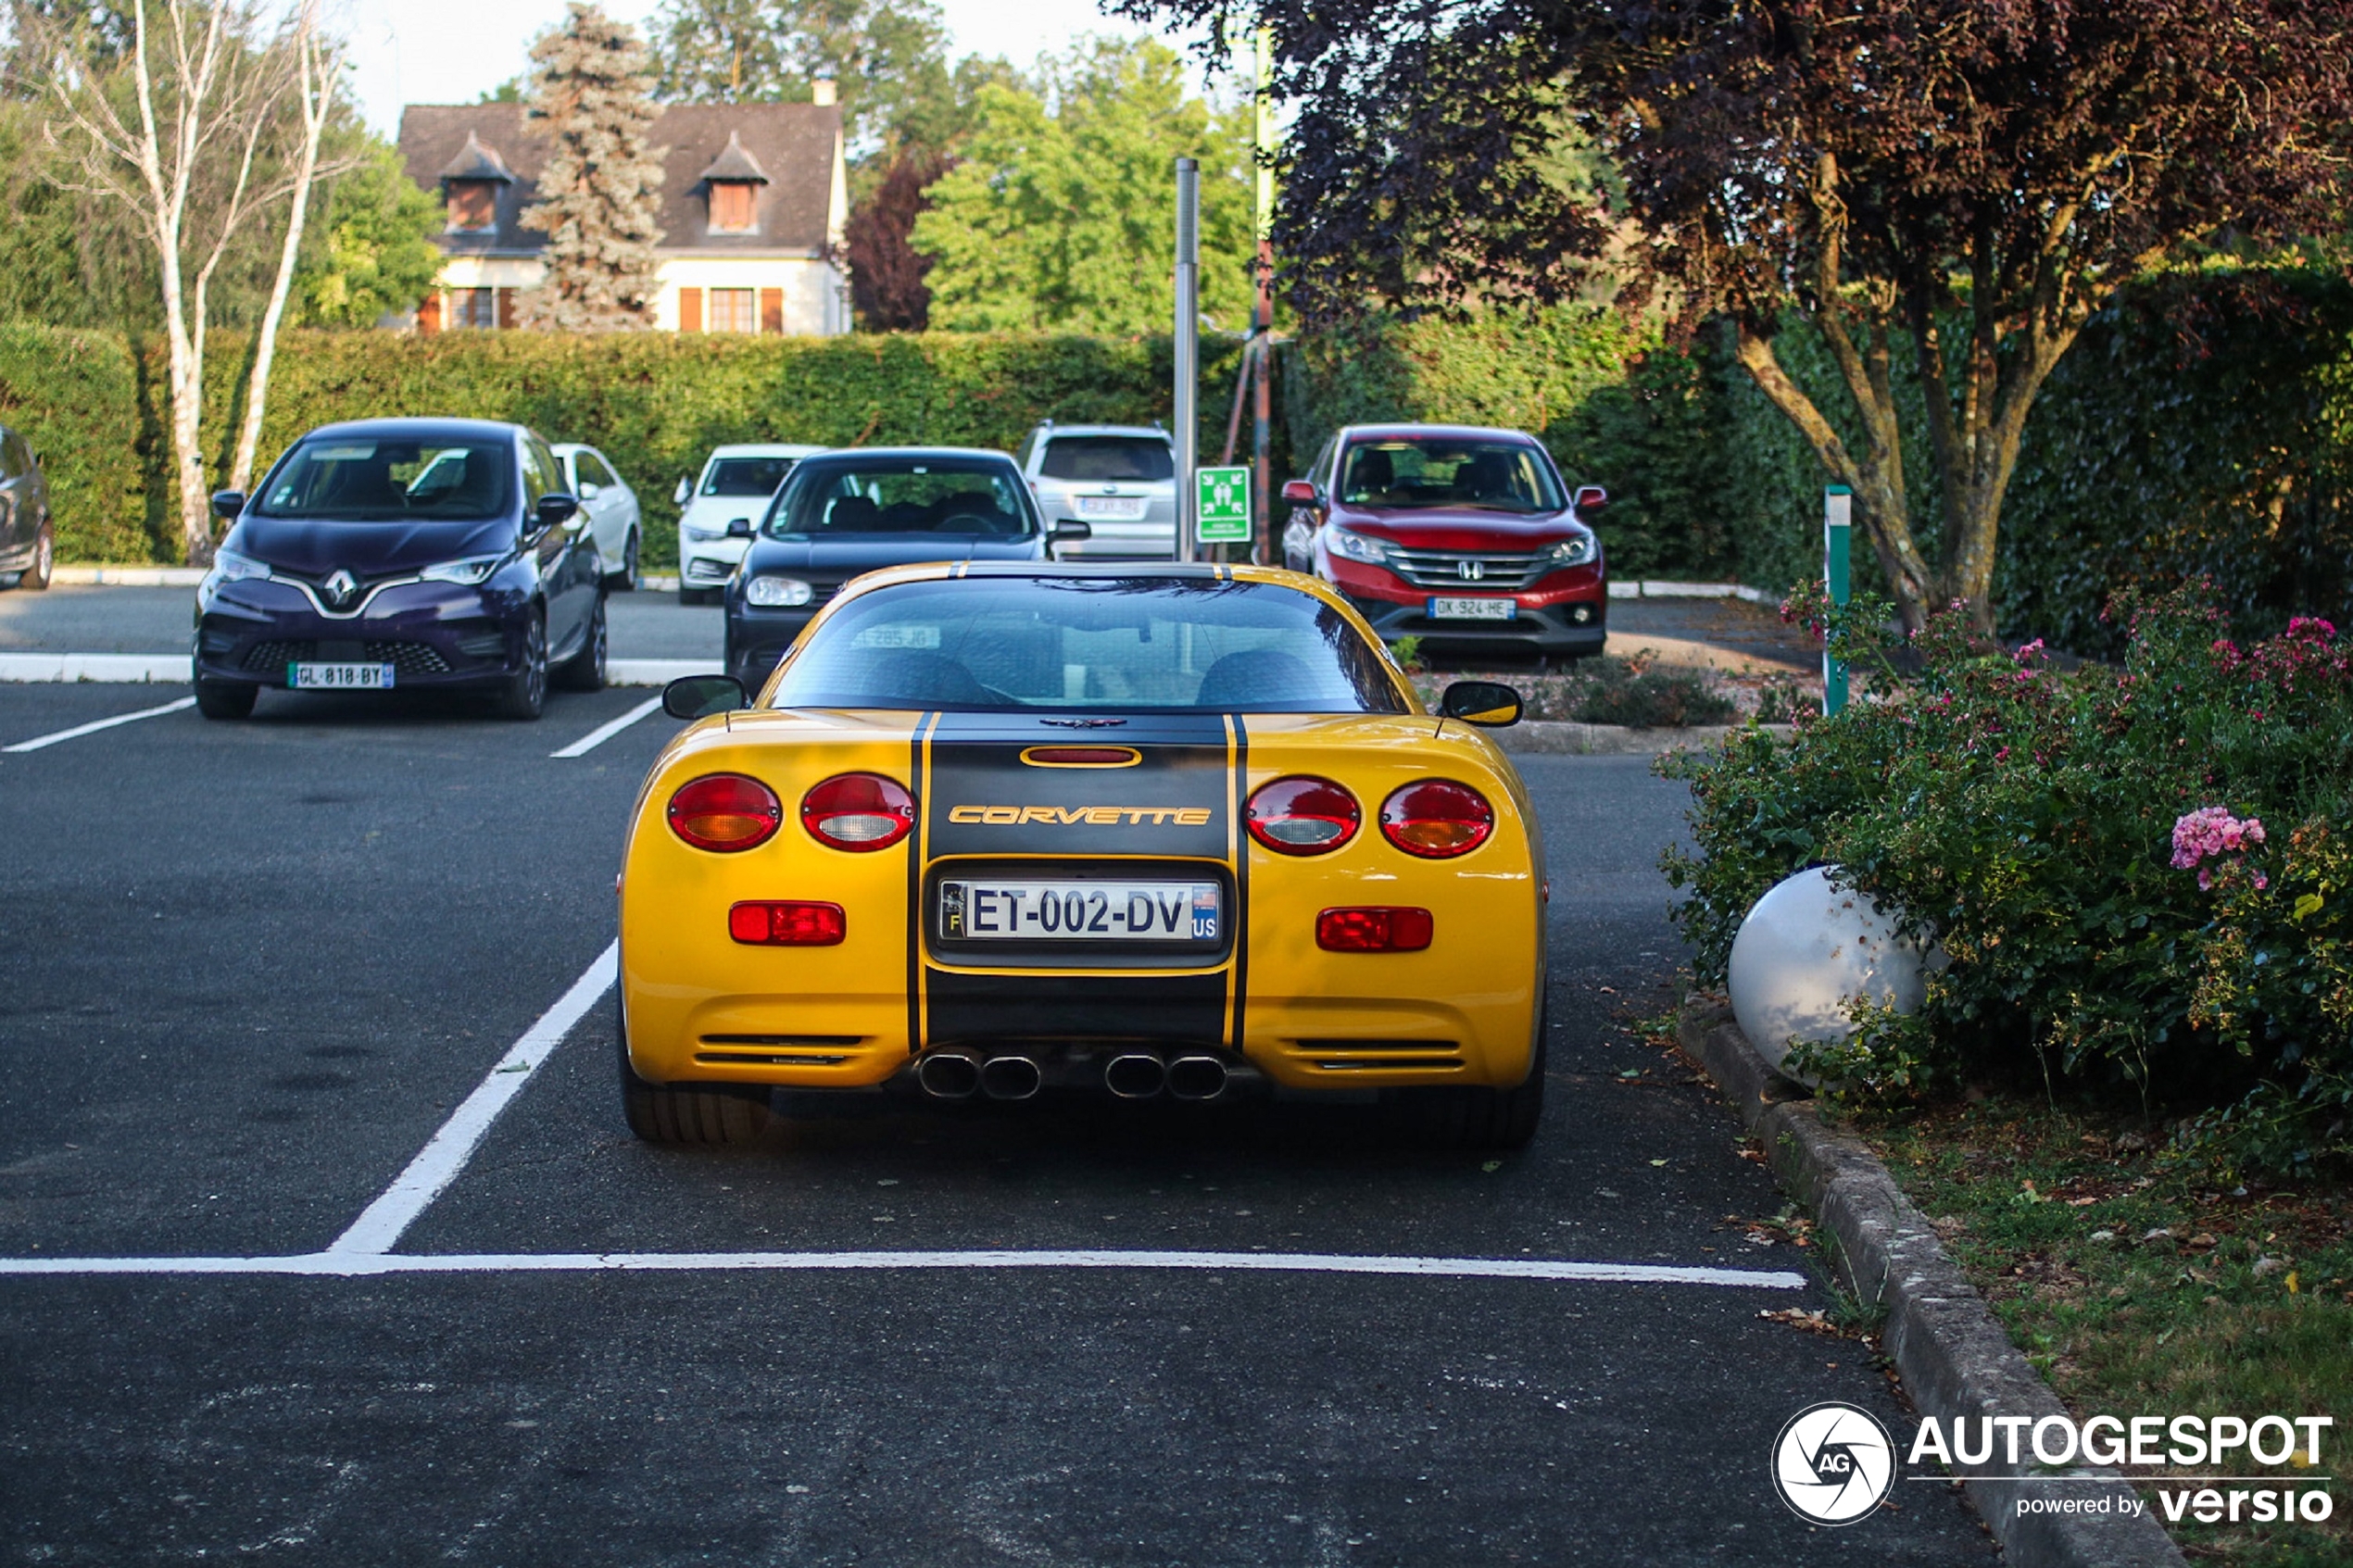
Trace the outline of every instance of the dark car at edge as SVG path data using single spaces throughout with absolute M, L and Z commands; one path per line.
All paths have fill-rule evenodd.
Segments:
M 1527 433 L 1505 429 L 1403 424 L 1345 427 L 1325 443 L 1305 478 L 1284 485 L 1283 498 L 1295 508 L 1283 540 L 1286 565 L 1320 576 L 1342 592 L 1386 642 L 1413 636 L 1429 649 L 1487 654 L 1516 652 L 1568 660 L 1603 652 L 1606 636 L 1606 578 L 1602 545 L 1584 516 L 1607 503 L 1599 485 L 1567 489 L 1544 445 Z
M 251 496 L 226 491 L 213 497 L 216 513 L 233 523 L 196 596 L 195 696 L 208 718 L 245 717 L 262 689 L 452 691 L 486 695 L 507 717 L 537 718 L 550 681 L 590 691 L 604 684 L 607 640 L 603 583 L 596 548 L 576 499 L 562 488 L 562 468 L 544 439 L 522 426 L 473 420 L 403 419 L 347 422 L 313 429 L 283 454 Z
M 852 578 L 883 567 L 944 561 L 1021 561 L 1051 558 L 1055 545 L 1088 538 L 1091 529 L 1084 522 L 1061 522 L 1047 530 L 1026 479 L 1008 453 L 976 449 L 905 447 L 828 452 L 802 459 L 771 500 L 758 524 L 741 524 L 753 541 L 725 591 L 724 669 L 756 692 L 818 611 Z

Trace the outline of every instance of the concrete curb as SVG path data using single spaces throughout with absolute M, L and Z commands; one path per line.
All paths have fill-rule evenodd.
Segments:
M 53 569 L 52 583 L 57 585 L 195 586 L 207 575 L 203 569 L 188 568 L 118 566 L 59 566 Z
M 1778 1178 L 1837 1240 L 1837 1266 L 1858 1299 L 1886 1310 L 1882 1340 L 1919 1411 L 1946 1423 L 1962 1416 L 2046 1416 L 2065 1413 L 2060 1401 L 2025 1359 L 1876 1156 L 1859 1139 L 1828 1126 L 1810 1101 L 1810 1091 L 1780 1076 L 1755 1051 L 1725 1006 L 1687 1001 L 1677 1025 L 1679 1042 L 1730 1098 L 1745 1129 L 1764 1146 Z M 2020 1514 L 2020 1499 L 2052 1494 L 2018 1477 L 2052 1473 L 2048 1467 L 1999 1463 L 1957 1467 L 1969 1496 L 2015 1568 L 2186 1568 L 2185 1559 L 2152 1514 Z M 2065 1489 L 2069 1498 L 2136 1496 L 2129 1482 L 2113 1469 L 2081 1464 L 2057 1472 L 2093 1482 Z
M 102 683 L 118 684 L 188 684 L 192 678 L 190 656 L 80 653 L 0 653 L 0 684 Z M 610 659 L 607 684 L 616 686 L 659 686 L 683 675 L 717 672 L 715 659 Z
M 1506 753 L 1536 755 L 1649 755 L 1716 746 L 1743 727 L 1727 725 L 1646 729 L 1555 721 L 1529 721 L 1488 733 Z M 1793 728 L 1786 725 L 1765 725 L 1766 731 L 1786 739 Z

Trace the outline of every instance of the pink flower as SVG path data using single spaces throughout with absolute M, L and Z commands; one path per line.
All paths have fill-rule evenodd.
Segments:
M 2016 659 L 2022 665 L 2028 663 L 2045 651 L 2045 641 L 2039 637 L 2020 646 L 2015 653 Z
M 2210 889 L 2213 868 L 2202 862 L 2226 855 L 2243 855 L 2249 847 L 2266 842 L 2266 831 L 2259 818 L 2237 819 L 2223 807 L 2205 807 L 2182 815 L 2173 826 L 2171 865 L 2176 869 L 2197 870 L 2200 889 Z M 2259 871 L 2256 884 L 2259 889 L 2268 883 Z

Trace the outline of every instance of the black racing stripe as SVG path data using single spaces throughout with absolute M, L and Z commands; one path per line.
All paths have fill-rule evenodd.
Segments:
M 1250 876 L 1251 847 L 1247 832 L 1242 826 L 1246 806 L 1248 739 L 1245 720 L 1239 714 L 1231 716 L 1233 754 L 1231 786 L 1234 855 L 1233 869 L 1236 889 L 1231 989 L 1232 1035 L 1230 1049 L 1240 1055 L 1246 1039 L 1245 1020 L 1249 960 L 1249 929 L 1252 913 Z
M 1152 976 L 1015 975 L 974 973 L 933 968 L 928 974 L 931 1037 L 939 1046 L 1061 1040 L 1126 1040 L 1201 1047 L 1217 1043 L 1224 1035 L 1226 989 L 1221 974 Z
M 923 1049 L 924 1001 L 922 984 L 923 869 L 926 860 L 925 835 L 927 781 L 925 763 L 926 733 L 937 715 L 925 713 L 917 720 L 911 744 L 910 785 L 917 804 L 916 822 L 908 851 L 908 910 L 905 984 L 909 1018 L 909 1051 L 911 1056 Z
M 929 789 L 925 804 L 926 863 L 959 856 L 1154 857 L 1227 860 L 1230 806 L 1227 727 L 1218 714 L 1178 713 L 1100 716 L 1031 712 L 940 713 L 931 732 Z M 1023 762 L 1022 753 L 1032 746 L 1089 744 L 1127 745 L 1142 754 L 1136 766 L 1097 769 L 1038 767 Z

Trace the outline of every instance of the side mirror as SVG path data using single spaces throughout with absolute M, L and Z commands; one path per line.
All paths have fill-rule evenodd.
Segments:
M 535 521 L 536 528 L 543 529 L 561 526 L 579 512 L 579 500 L 572 495 L 559 492 L 546 495 L 540 497 L 535 508 Z
M 750 518 L 735 518 L 726 524 L 725 537 L 732 538 L 750 539 L 753 535 L 753 527 Z
M 681 507 L 686 506 L 692 493 L 692 483 L 690 478 L 681 476 L 673 492 L 673 503 Z
M 734 676 L 723 674 L 698 674 L 673 679 L 663 687 L 662 704 L 665 713 L 673 718 L 690 721 L 749 707 L 746 686 Z
M 1519 693 L 1510 685 L 1486 681 L 1466 681 L 1450 684 L 1441 695 L 1440 710 L 1441 716 L 1484 727 L 1502 728 L 1517 723 L 1523 713 L 1523 701 Z
M 1046 545 L 1050 558 L 1059 558 L 1055 552 L 1063 545 L 1091 539 L 1091 524 L 1076 521 L 1063 521 L 1055 523 L 1046 535 Z
M 213 494 L 210 498 L 211 508 L 218 518 L 233 522 L 241 514 L 247 499 L 244 493 L 233 490 L 223 490 Z
M 1281 497 L 1285 502 L 1300 506 L 1321 507 L 1324 501 L 1319 489 L 1312 481 L 1295 479 L 1286 483 L 1281 488 Z
M 1597 485 L 1584 485 L 1578 488 L 1575 493 L 1573 507 L 1578 511 L 1597 510 L 1605 507 L 1608 501 L 1607 492 L 1602 487 Z
M 601 486 L 591 481 L 581 481 L 576 487 L 576 494 L 579 499 L 584 502 L 595 499 L 601 492 Z

